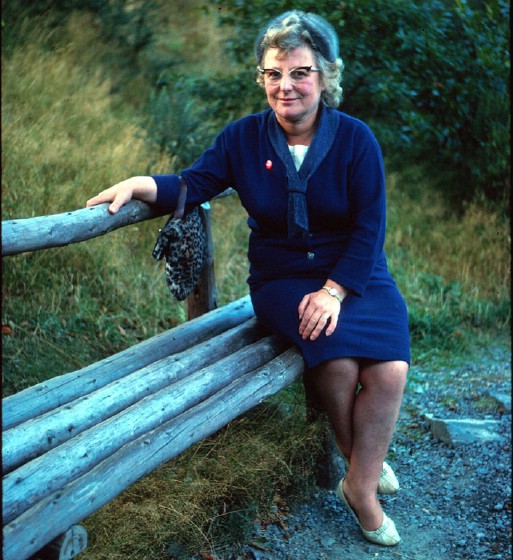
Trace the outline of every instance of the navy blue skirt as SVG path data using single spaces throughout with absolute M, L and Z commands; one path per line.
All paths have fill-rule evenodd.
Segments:
M 410 344 L 407 307 L 395 283 L 387 272 L 372 276 L 362 297 L 348 295 L 343 301 L 336 330 L 329 337 L 322 333 L 315 341 L 303 340 L 299 334 L 298 306 L 304 295 L 317 291 L 323 286 L 326 278 L 300 278 L 269 280 L 252 287 L 251 296 L 255 313 L 260 322 L 272 331 L 283 336 L 298 346 L 302 353 L 306 366 L 310 368 L 332 359 L 348 357 L 358 359 L 369 359 L 379 361 L 404 361 L 410 364 Z

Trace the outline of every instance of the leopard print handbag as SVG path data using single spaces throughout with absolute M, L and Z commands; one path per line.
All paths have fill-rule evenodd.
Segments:
M 181 190 L 176 210 L 159 233 L 152 255 L 157 260 L 165 259 L 165 271 L 166 283 L 171 294 L 179 301 L 185 300 L 197 284 L 207 256 L 207 238 L 204 224 L 197 207 L 185 214 L 186 184 L 182 179 Z

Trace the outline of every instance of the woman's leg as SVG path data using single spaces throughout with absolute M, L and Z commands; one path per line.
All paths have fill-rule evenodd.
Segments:
M 342 453 L 350 463 L 344 486 L 344 491 L 349 502 L 355 511 L 363 528 L 374 531 L 382 525 L 383 513 L 376 494 L 380 474 L 398 416 L 405 384 L 408 365 L 404 362 L 359 362 L 349 359 L 337 359 L 318 366 L 311 373 L 311 382 L 320 401 L 326 410 Z M 356 396 L 356 388 L 359 381 L 361 388 Z
M 361 365 L 360 374 L 361 389 L 358 393 L 353 410 L 353 440 L 350 464 L 344 486 L 344 491 L 349 502 L 355 511 L 363 527 L 369 531 L 379 528 L 383 520 L 382 511 L 376 493 L 382 466 L 391 441 L 401 405 L 408 367 L 405 362 L 395 362 L 376 362 Z
M 326 362 L 310 370 L 307 374 L 308 378 L 305 382 L 306 389 L 313 392 L 311 399 L 326 411 L 329 420 L 333 428 L 337 444 L 342 454 L 348 461 L 351 455 L 353 436 L 353 411 L 359 378 L 359 367 L 358 362 L 352 359 L 338 359 Z

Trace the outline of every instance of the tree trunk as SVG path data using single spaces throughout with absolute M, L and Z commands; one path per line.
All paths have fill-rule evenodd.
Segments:
M 248 295 L 211 312 L 195 320 L 185 323 L 75 372 L 57 376 L 45 382 L 26 389 L 2 400 L 2 429 L 7 430 L 29 419 L 68 403 L 75 399 L 88 394 L 158 360 L 175 353 L 180 352 L 244 322 L 255 315 Z
M 71 524 L 79 522 L 110 501 L 135 482 L 192 445 L 213 434 L 231 421 L 288 385 L 303 372 L 303 361 L 297 349 L 292 348 L 262 367 L 239 378 L 205 401 L 126 445 L 84 475 L 51 494 L 4 527 L 4 560 L 25 560 L 63 532 Z

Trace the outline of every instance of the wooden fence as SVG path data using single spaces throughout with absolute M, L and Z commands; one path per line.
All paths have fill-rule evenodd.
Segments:
M 198 288 L 188 299 L 188 322 L 80 370 L 59 376 L 3 399 L 3 560 L 24 560 L 37 553 L 40 557 L 70 559 L 84 549 L 87 543 L 87 535 L 79 523 L 141 478 L 288 385 L 302 374 L 304 365 L 298 350 L 265 331 L 256 321 L 250 300 L 246 297 L 217 309 L 209 206 L 201 211 L 209 239 L 209 254 Z M 133 200 L 114 215 L 109 215 L 106 204 L 63 214 L 2 222 L 2 256 L 68 245 L 102 235 L 121 227 L 164 215 L 142 202 Z

